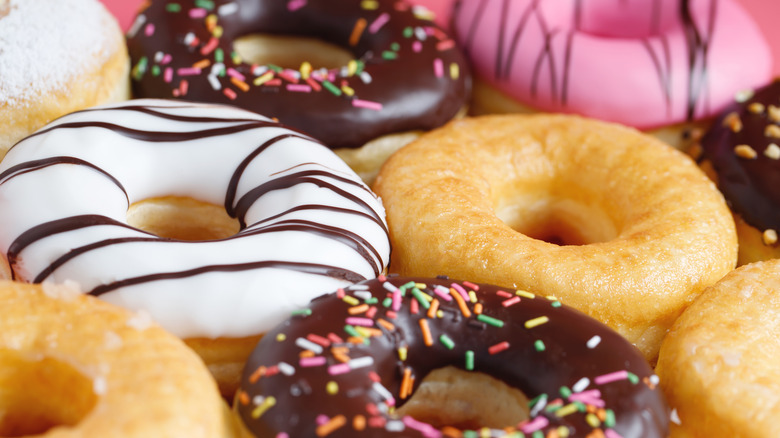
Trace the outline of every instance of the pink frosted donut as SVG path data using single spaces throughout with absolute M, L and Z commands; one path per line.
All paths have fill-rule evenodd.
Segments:
M 771 76 L 772 58 L 770 47 L 756 24 L 742 6 L 732 0 L 460 0 L 454 9 L 453 26 L 460 42 L 473 62 L 477 75 L 498 92 L 525 106 L 541 111 L 575 113 L 648 130 L 712 117 L 735 97 L 736 93 L 768 82 Z

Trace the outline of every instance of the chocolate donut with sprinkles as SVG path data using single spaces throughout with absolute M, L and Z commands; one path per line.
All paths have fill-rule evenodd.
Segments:
M 137 97 L 172 98 L 230 104 L 273 117 L 285 124 L 302 130 L 333 148 L 358 148 L 379 137 L 420 130 L 427 131 L 447 122 L 463 109 L 470 90 L 471 76 L 462 53 L 453 40 L 433 22 L 429 11 L 401 0 L 341 0 L 280 0 L 264 1 L 230 0 L 174 2 L 155 0 L 140 12 L 129 31 L 127 40 L 132 63 L 133 94 Z M 249 55 L 244 60 L 235 49 L 236 39 L 257 34 L 306 38 L 332 44 L 347 51 L 345 64 L 332 67 L 295 59 L 290 61 L 301 65 L 281 66 L 263 61 L 253 65 Z M 319 54 L 303 52 L 311 57 Z
M 379 277 L 320 297 L 275 328 L 257 346 L 245 368 L 234 405 L 249 429 L 259 437 L 339 436 L 514 437 L 664 437 L 668 435 L 668 406 L 657 388 L 658 379 L 638 350 L 609 328 L 551 297 L 444 278 Z M 518 411 L 499 421 L 493 412 L 507 409 L 506 392 L 520 404 Z M 481 410 L 478 419 L 459 418 L 458 403 L 467 405 L 462 412 Z M 449 375 L 442 383 L 428 380 L 439 371 Z M 443 411 L 437 398 L 450 404 Z M 456 387 L 468 388 L 462 393 L 453 392 Z

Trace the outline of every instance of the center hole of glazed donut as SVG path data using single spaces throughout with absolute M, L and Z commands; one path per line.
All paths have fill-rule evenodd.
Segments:
M 15 437 L 42 434 L 57 426 L 76 426 L 96 405 L 95 383 L 68 364 L 52 358 L 29 359 L 23 356 L 16 351 L 0 349 L 0 426 L 0 437 Z
M 396 412 L 401 417 L 407 415 L 438 428 L 448 426 L 460 429 L 478 430 L 484 427 L 498 429 L 515 425 L 529 418 L 528 399 L 522 392 L 484 373 L 463 371 L 454 367 L 445 367 L 431 372 L 422 381 L 413 394 Z
M 350 60 L 354 59 L 354 55 L 350 52 L 341 47 L 318 39 L 305 37 L 263 34 L 251 34 L 235 39 L 234 44 L 234 49 L 246 63 L 262 65 L 273 64 L 285 68 L 298 70 L 304 61 L 309 62 L 313 68 L 325 68 L 330 69 L 337 68 L 347 65 Z
M 506 224 L 515 230 L 529 237 L 558 245 L 583 245 L 610 241 L 617 237 L 618 233 L 615 223 L 603 210 L 595 206 L 579 202 L 571 199 L 526 195 L 508 201 L 496 209 L 497 216 Z
M 148 199 L 137 202 L 130 206 L 127 213 L 127 223 L 134 227 L 164 238 L 191 241 L 200 241 L 222 239 L 235 235 L 241 228 L 238 220 L 229 216 L 223 207 L 185 197 L 165 197 Z

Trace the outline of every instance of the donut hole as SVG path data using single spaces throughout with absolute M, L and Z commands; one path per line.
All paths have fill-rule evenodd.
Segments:
M 448 426 L 460 429 L 478 430 L 484 427 L 498 429 L 515 425 L 529 418 L 529 399 L 520 391 L 489 375 L 482 373 L 465 371 L 449 366 L 431 371 L 421 382 L 413 394 L 396 412 L 400 416 L 409 416 L 439 428 Z
M 605 242 L 615 239 L 618 235 L 618 231 L 614 221 L 599 207 L 571 199 L 529 195 L 517 197 L 504 203 L 496 208 L 496 216 L 513 229 L 529 237 L 558 245 L 581 245 Z
M 264 34 L 250 34 L 237 38 L 234 42 L 234 49 L 246 63 L 262 65 L 272 64 L 280 67 L 298 70 L 303 62 L 309 62 L 313 68 L 323 68 L 332 69 L 344 66 L 354 59 L 354 55 L 349 51 L 339 46 L 314 38 L 295 36 Z
M 75 426 L 93 409 L 98 399 L 94 391 L 94 382 L 67 363 L 48 357 L 33 359 L 26 357 L 14 350 L 0 349 L 0 427 L 0 437 L 15 437 L 42 434 L 58 426 Z
M 235 235 L 240 229 L 240 224 L 238 220 L 229 216 L 224 207 L 200 201 L 186 197 L 165 197 L 163 198 L 152 198 L 140 201 L 131 205 L 127 213 L 127 223 L 134 227 L 163 238 L 190 241 L 201 241 L 221 239 Z

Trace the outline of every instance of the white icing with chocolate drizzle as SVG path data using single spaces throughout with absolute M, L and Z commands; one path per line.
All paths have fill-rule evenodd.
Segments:
M 85 291 L 127 308 L 148 311 L 163 327 L 182 337 L 236 337 L 262 333 L 319 294 L 383 272 L 390 250 L 382 203 L 338 157 L 321 144 L 258 115 L 231 107 L 155 100 L 138 100 L 79 112 L 61 118 L 14 146 L 0 165 L 0 250 L 9 257 L 17 278 L 31 282 L 76 280 Z M 224 239 L 192 242 L 159 238 L 125 224 L 129 204 L 160 196 L 186 196 L 222 206 L 244 225 L 237 235 Z

